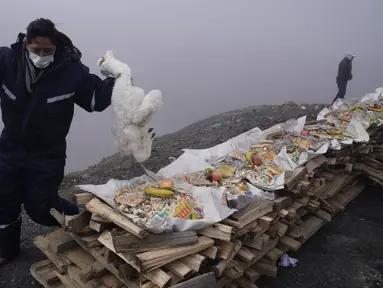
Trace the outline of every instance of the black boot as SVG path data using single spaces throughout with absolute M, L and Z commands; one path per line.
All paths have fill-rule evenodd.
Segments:
M 3 229 L 0 229 L 0 266 L 11 260 L 15 258 L 19 255 L 20 251 L 20 243 L 21 223 L 21 218 L 17 221 Z

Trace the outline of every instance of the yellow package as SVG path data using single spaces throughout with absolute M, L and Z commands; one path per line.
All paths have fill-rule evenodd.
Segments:
M 193 212 L 193 207 L 189 206 L 186 202 L 181 202 L 181 203 L 177 205 L 174 209 L 173 217 L 182 219 L 195 220 L 199 219 L 197 215 L 194 213 Z

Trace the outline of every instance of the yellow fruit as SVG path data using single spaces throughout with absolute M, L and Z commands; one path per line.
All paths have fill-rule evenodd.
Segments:
M 159 188 L 161 189 L 174 190 L 174 185 L 173 181 L 169 179 L 164 179 L 166 180 L 161 180 L 159 184 Z
M 144 192 L 150 195 L 159 197 L 168 198 L 174 197 L 174 193 L 172 191 L 165 189 L 161 189 L 153 187 L 148 187 L 144 189 Z
M 222 177 L 227 178 L 227 177 L 231 177 L 234 174 L 236 167 L 232 166 L 220 166 L 217 170 L 221 173 Z
M 342 134 L 344 130 L 342 129 L 338 129 L 340 130 L 329 130 L 328 129 L 327 134 L 332 135 L 340 135 Z

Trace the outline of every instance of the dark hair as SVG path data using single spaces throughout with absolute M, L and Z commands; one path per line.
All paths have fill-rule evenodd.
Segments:
M 30 23 L 27 27 L 27 31 L 26 36 L 27 43 L 31 43 L 34 38 L 39 37 L 46 37 L 50 39 L 53 44 L 57 47 L 56 53 L 60 52 L 64 53 L 65 52 L 70 55 L 74 60 L 79 61 L 82 55 L 80 51 L 74 46 L 71 40 L 68 36 L 61 32 L 57 30 L 55 24 L 51 20 L 44 18 L 38 18 Z
M 29 43 L 31 43 L 34 38 L 39 37 L 45 37 L 49 38 L 54 45 L 58 46 L 59 42 L 59 33 L 55 26 L 55 25 L 51 20 L 43 18 L 38 18 L 30 23 L 27 27 L 27 31 L 26 36 L 28 44 Z

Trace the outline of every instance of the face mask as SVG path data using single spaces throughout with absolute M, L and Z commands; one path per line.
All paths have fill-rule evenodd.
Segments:
M 46 68 L 48 65 L 54 61 L 54 54 L 46 56 L 39 56 L 30 51 L 29 52 L 29 58 L 32 62 L 37 68 Z

